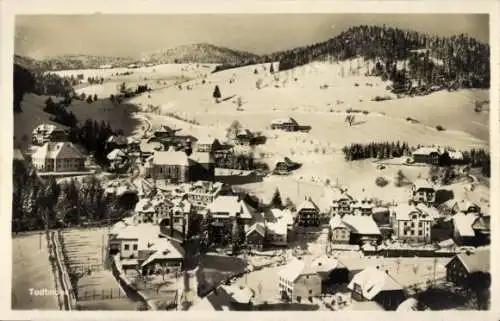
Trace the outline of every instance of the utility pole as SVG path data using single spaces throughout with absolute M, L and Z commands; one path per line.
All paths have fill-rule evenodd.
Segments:
M 436 272 L 437 262 L 437 258 L 436 256 L 433 260 L 433 284 L 435 287 L 436 279 Z

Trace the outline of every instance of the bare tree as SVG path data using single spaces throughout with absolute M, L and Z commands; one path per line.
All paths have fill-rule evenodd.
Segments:
M 348 126 L 352 126 L 355 120 L 355 116 L 353 115 L 347 115 L 345 119 L 345 121 L 350 125 Z

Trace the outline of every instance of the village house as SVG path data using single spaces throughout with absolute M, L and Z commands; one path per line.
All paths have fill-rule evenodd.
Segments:
M 128 159 L 127 155 L 120 149 L 117 148 L 108 153 L 107 158 L 110 164 L 109 169 L 112 171 L 122 170 L 122 169 L 126 168 L 128 163 L 127 164 Z
M 185 198 L 176 198 L 172 200 L 173 207 L 172 208 L 172 216 L 171 218 L 173 221 L 172 225 L 174 229 L 181 233 L 185 238 L 188 230 L 189 218 L 190 216 L 195 214 L 192 204 Z M 163 225 L 170 226 L 170 217 L 168 217 L 167 220 L 162 222 Z
M 369 196 L 364 189 L 361 192 L 357 193 L 357 197 L 353 204 L 351 206 L 352 209 L 354 214 L 363 215 L 372 215 L 374 207 L 375 207 L 373 197 Z
M 265 216 L 266 218 L 266 222 L 282 222 L 286 226 L 288 230 L 292 230 L 294 223 L 294 218 L 292 212 L 288 209 L 283 209 L 283 210 L 275 208 L 272 208 L 267 211 Z
M 279 277 L 279 288 L 282 298 L 297 302 L 307 301 L 312 302 L 312 298 L 320 296 L 322 289 L 322 279 L 317 273 L 312 270 L 309 264 L 300 258 L 294 258 L 278 273 Z
M 179 243 L 169 239 L 160 237 L 159 225 L 149 223 L 141 224 L 133 224 L 129 221 L 120 221 L 113 226 L 108 235 L 108 249 L 110 256 L 118 255 L 121 263 L 124 269 L 139 269 L 143 275 L 176 273 L 181 270 L 184 258 L 184 251 L 182 247 Z
M 332 216 L 329 222 L 330 236 L 330 240 L 332 243 L 341 244 L 349 244 L 350 238 L 350 231 L 349 227 L 345 224 L 343 222 L 340 216 Z
M 191 169 L 190 167 L 191 175 L 191 180 L 199 180 L 212 181 L 215 176 L 215 162 L 214 158 L 212 154 L 207 152 L 195 152 L 188 157 L 191 163 Z
M 35 169 L 40 172 L 80 172 L 85 170 L 85 161 L 86 157 L 70 142 L 47 142 L 42 146 L 36 149 L 36 150 L 31 156 L 32 163 Z
M 371 216 L 351 215 L 346 215 L 342 218 L 342 222 L 349 228 L 350 234 L 350 244 L 357 244 L 359 245 L 377 243 L 381 240 L 381 235 L 380 230 L 374 220 Z
M 276 246 L 285 246 L 288 244 L 289 232 L 286 220 L 279 220 L 274 222 L 265 222 L 266 234 L 266 239 L 265 243 L 269 245 Z
M 285 119 L 276 119 L 271 122 L 271 126 L 270 126 L 272 130 L 296 131 L 298 131 L 300 127 L 296 120 L 290 117 L 291 118 Z
M 457 255 L 450 261 L 446 265 L 446 280 L 455 284 L 456 285 L 464 287 L 469 287 L 472 285 L 479 286 L 481 282 L 485 287 L 489 287 L 491 281 L 490 270 L 490 252 L 488 248 L 487 250 L 479 250 L 473 253 L 461 253 Z
M 374 301 L 381 305 L 386 310 L 392 311 L 396 310 L 399 305 L 406 300 L 406 295 L 404 289 L 388 272 L 382 270 L 378 267 L 369 267 L 356 274 L 348 285 L 353 300 L 361 302 L 368 301 Z
M 436 200 L 436 191 L 432 184 L 424 180 L 421 179 L 414 182 L 411 186 L 411 200 L 417 203 L 424 203 L 428 205 L 434 204 Z
M 35 145 L 39 145 L 41 146 L 48 142 L 63 142 L 67 140 L 68 136 L 68 132 L 67 130 L 57 126 L 49 124 L 41 124 L 33 129 L 32 134 L 32 143 Z
M 439 165 L 439 163 L 441 152 L 438 148 L 432 147 L 421 147 L 413 152 L 412 155 L 413 161 L 416 163 L 421 163 L 433 165 Z
M 318 206 L 314 203 L 310 197 L 307 197 L 297 208 L 297 213 L 296 215 L 297 225 L 307 227 L 312 226 L 319 226 L 320 222 L 320 212 Z
M 196 208 L 205 208 L 209 204 L 213 202 L 217 197 L 223 193 L 223 184 L 219 182 L 216 182 L 199 180 L 198 181 L 185 185 L 185 192 L 187 196 L 187 200 Z
M 172 148 L 167 151 L 155 151 L 152 158 L 152 174 L 154 179 L 158 180 L 163 179 L 168 180 L 174 183 L 184 183 L 190 181 L 190 165 L 188 157 L 183 151 L 174 151 Z
M 130 152 L 135 151 L 139 151 L 141 142 L 135 138 L 130 136 L 120 135 L 111 135 L 106 141 L 106 147 L 108 150 L 117 149 L 122 149 L 122 150 Z
M 404 204 L 400 204 L 394 208 L 391 221 L 395 237 L 400 241 L 416 243 L 431 243 L 431 228 L 434 221 L 434 218 L 430 216 L 427 212 L 422 210 L 414 205 Z
M 332 215 L 338 215 L 343 216 L 347 214 L 353 214 L 354 210 L 353 205 L 356 203 L 353 197 L 347 193 L 347 191 L 335 187 L 329 190 L 328 189 L 328 194 L 331 200 L 331 211 Z
M 256 222 L 250 226 L 246 232 L 246 241 L 250 248 L 258 250 L 262 250 L 263 249 L 266 237 L 266 227 L 264 223 L 260 222 Z
M 213 153 L 222 146 L 218 139 L 214 138 L 210 139 L 211 138 L 207 138 L 203 139 L 203 138 L 197 141 L 195 145 L 194 151 L 196 152 L 205 153 Z
M 323 284 L 327 286 L 333 284 L 341 284 L 349 282 L 349 272 L 346 266 L 341 262 L 337 259 L 331 256 L 323 255 L 313 260 L 311 264 L 311 269 L 317 273 L 321 278 Z
M 253 209 L 251 209 L 249 205 L 237 196 L 221 195 L 215 198 L 213 202 L 208 205 L 206 209 L 212 219 L 211 226 L 214 230 L 214 238 L 220 242 L 226 238 L 226 236 L 231 234 L 233 221 L 234 219 L 239 218 L 242 220 L 245 227 L 246 232 L 252 223 L 253 215 Z
M 138 264 L 143 275 L 162 274 L 164 275 L 169 274 L 174 274 L 178 276 L 183 267 L 184 255 L 184 250 L 179 242 L 165 238 L 159 238 L 147 243 L 145 247 L 139 247 L 138 256 Z
M 284 175 L 288 174 L 293 171 L 299 169 L 302 165 L 302 164 L 295 162 L 291 160 L 287 157 L 284 157 L 283 161 L 277 161 L 275 167 L 274 172 L 275 174 Z
M 161 128 L 155 131 L 154 132 L 154 136 L 157 138 L 170 138 L 175 136 L 177 132 L 181 131 L 181 129 L 175 129 L 171 127 L 166 125 L 162 125 Z
M 134 221 L 138 223 L 148 223 L 159 224 L 164 219 L 169 217 L 173 208 L 174 204 L 166 198 L 166 196 L 161 191 L 157 191 L 153 194 L 147 195 L 143 195 L 136 204 L 134 210 Z

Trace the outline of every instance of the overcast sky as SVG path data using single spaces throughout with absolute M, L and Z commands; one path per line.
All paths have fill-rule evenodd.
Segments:
M 66 54 L 86 54 L 116 56 L 132 56 L 137 57 L 142 53 L 186 44 L 204 42 L 216 45 L 263 54 L 326 40 L 352 26 L 363 24 L 392 26 L 445 36 L 456 34 L 465 33 L 483 42 L 489 42 L 489 20 L 486 14 L 467 15 L 457 14 L 297 14 L 282 14 L 214 15 L 143 15 L 32 15 L 16 16 L 15 50 L 17 54 L 38 58 Z

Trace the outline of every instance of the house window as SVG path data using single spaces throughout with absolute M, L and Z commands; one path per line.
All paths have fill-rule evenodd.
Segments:
M 420 221 L 418 224 L 419 227 L 422 227 L 423 225 L 422 221 L 421 223 Z
M 312 290 L 309 290 L 309 294 L 312 294 Z
M 129 250 L 129 244 L 125 244 L 124 246 L 124 250 L 127 251 Z
M 133 247 L 133 249 L 134 251 L 138 249 L 138 244 L 134 244 Z

